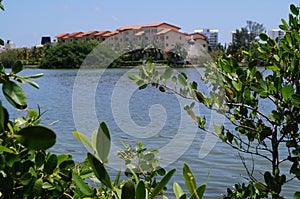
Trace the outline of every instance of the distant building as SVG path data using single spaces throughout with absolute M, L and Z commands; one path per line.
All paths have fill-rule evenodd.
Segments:
M 114 31 L 98 31 L 80 32 L 66 33 L 60 34 L 56 36 L 58 43 L 61 43 L 77 41 L 82 41 L 95 40 L 100 42 L 104 42 L 111 46 L 129 46 L 132 44 L 155 44 L 157 48 L 162 48 L 166 51 L 169 51 L 176 47 L 177 43 L 178 44 L 182 45 L 186 43 L 193 37 L 204 49 L 208 50 L 208 42 L 204 35 L 199 33 L 194 35 L 185 33 L 179 31 L 181 28 L 171 24 L 162 22 L 163 23 L 156 23 L 139 25 L 131 26 L 124 26 L 119 28 Z
M 208 42 L 210 43 L 208 44 L 211 49 L 214 49 L 217 44 L 219 43 L 218 38 L 219 30 L 213 29 L 215 30 L 209 29 L 204 29 L 200 30 L 196 30 L 194 31 L 202 34 L 207 38 Z
M 8 39 L 4 46 L 6 50 L 10 50 L 16 48 L 16 47 L 13 41 L 9 40 Z
M 280 40 L 284 37 L 285 33 L 286 32 L 280 29 L 272 29 L 268 31 L 268 34 L 270 38 L 274 39 L 278 38 L 278 42 L 280 42 Z
M 41 39 L 41 45 L 47 44 L 51 44 L 51 37 L 49 36 L 43 36 Z

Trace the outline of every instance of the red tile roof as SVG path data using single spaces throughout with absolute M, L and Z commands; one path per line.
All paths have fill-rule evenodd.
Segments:
M 62 38 L 70 34 L 68 33 L 64 33 L 60 34 L 54 37 L 58 38 Z
M 147 24 L 132 26 L 124 26 L 117 29 L 117 31 L 121 31 L 133 29 L 138 29 L 150 27 L 158 27 L 164 25 L 168 26 L 173 29 L 177 30 L 181 29 L 181 28 L 174 25 L 173 25 L 163 22 L 159 23 L 155 23 Z
M 111 32 L 112 31 L 99 31 L 93 35 L 98 36 L 103 36 L 103 35 Z
M 114 32 L 109 32 L 102 35 L 104 37 L 109 37 L 115 35 L 119 33 L 119 31 L 112 31 Z
M 189 34 L 186 36 L 191 36 L 195 39 L 201 39 L 206 40 L 206 38 L 203 34 L 199 33 L 191 33 L 193 34 Z

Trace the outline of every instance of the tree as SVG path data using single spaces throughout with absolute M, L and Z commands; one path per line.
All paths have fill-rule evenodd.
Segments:
M 252 43 L 258 40 L 258 37 L 259 33 L 264 32 L 265 32 L 265 29 L 263 25 L 256 22 L 248 21 L 247 20 L 247 25 L 239 30 L 238 29 L 233 33 L 232 38 L 232 42 L 229 46 L 227 52 L 227 54 L 229 54 L 233 56 L 239 60 L 237 61 L 241 61 L 242 51 L 244 50 L 248 51 Z
M 280 27 L 286 34 L 279 44 L 264 33 L 260 33 L 259 37 L 264 42 L 255 44 L 260 53 L 259 57 L 253 52 L 244 50 L 241 55 L 244 65 L 240 65 L 235 57 L 228 58 L 224 56 L 219 58 L 216 64 L 209 65 L 202 79 L 212 88 L 209 97 L 199 90 L 196 82 L 189 82 L 188 75 L 181 73 L 172 76 L 172 69 L 167 68 L 162 75 L 157 74 L 155 68 L 149 66 L 142 69 L 140 75 L 133 75 L 129 77 L 143 89 L 148 85 L 156 86 L 162 92 L 171 92 L 187 98 L 193 98 L 195 102 L 203 104 L 209 109 L 215 110 L 225 115 L 232 126 L 215 126 L 214 133 L 230 146 L 240 152 L 257 156 L 265 160 L 269 167 L 264 172 L 264 181 L 259 181 L 245 165 L 249 178 L 249 186 L 241 185 L 236 185 L 234 190 L 229 189 L 227 198 L 236 198 L 247 190 L 248 197 L 255 198 L 265 197 L 269 195 L 273 198 L 283 198 L 280 194 L 284 184 L 291 180 L 300 180 L 300 133 L 299 129 L 300 117 L 300 74 L 299 70 L 300 56 L 300 22 L 299 7 L 290 5 L 291 12 L 288 23 L 283 18 Z M 193 112 L 193 103 L 184 108 L 201 129 L 208 131 L 205 118 Z M 270 104 L 269 110 L 264 110 L 261 106 L 263 102 Z M 287 162 L 291 165 L 288 171 L 284 170 L 282 165 Z M 175 88 L 166 83 L 168 79 L 172 79 Z M 264 61 L 266 67 L 260 68 L 260 61 Z M 249 23 L 253 30 L 257 26 Z M 289 172 L 293 177 L 287 179 Z M 300 195 L 300 192 L 296 192 L 295 197 Z M 244 35 L 246 30 L 242 30 Z

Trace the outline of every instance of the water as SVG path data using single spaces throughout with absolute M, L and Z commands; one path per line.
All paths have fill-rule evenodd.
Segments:
M 87 129 L 96 130 L 89 118 L 90 112 L 86 115 L 85 110 L 95 110 L 96 121 L 105 121 L 110 129 L 113 144 L 118 147 L 121 140 L 128 144 L 134 146 L 137 141 L 142 141 L 148 149 L 159 148 L 163 151 L 160 155 L 167 169 L 178 168 L 172 182 L 176 181 L 184 187 L 182 175 L 182 163 L 187 162 L 197 178 L 198 184 L 204 183 L 208 178 L 208 185 L 205 194 L 205 198 L 219 198 L 226 192 L 226 188 L 230 187 L 239 182 L 245 182 L 244 176 L 247 176 L 237 152 L 225 144 L 219 141 L 208 155 L 203 158 L 199 158 L 199 152 L 206 135 L 205 131 L 196 130 L 192 121 L 183 119 L 185 112 L 179 99 L 174 95 L 159 92 L 157 89 L 151 87 L 144 90 L 136 90 L 131 93 L 131 85 L 130 81 L 117 83 L 120 78 L 126 76 L 127 69 L 112 69 L 104 71 L 98 70 L 86 70 L 80 73 L 84 81 L 81 85 L 82 92 L 91 93 L 91 96 L 84 95 L 80 97 L 82 107 L 72 107 L 72 103 L 76 104 L 72 98 L 74 86 L 78 70 L 52 70 L 26 69 L 22 75 L 41 73 L 46 75 L 35 81 L 40 85 L 40 89 L 36 89 L 28 85 L 24 85 L 28 98 L 30 108 L 36 108 L 38 103 L 42 110 L 48 110 L 42 118 L 42 124 L 47 125 L 58 120 L 57 124 L 50 126 L 57 132 L 57 144 L 50 150 L 55 153 L 70 153 L 78 163 L 85 158 L 86 152 L 85 147 L 73 137 L 72 132 L 78 130 L 74 127 L 82 125 Z M 299 182 L 294 180 L 284 187 L 284 194 L 290 199 L 299 186 Z M 255 178 L 264 179 L 260 172 L 268 165 L 261 159 L 255 157 Z M 8 108 L 11 114 L 11 119 L 25 115 L 25 111 L 16 111 L 4 101 L 4 106 Z M 199 82 L 199 73 L 193 69 L 180 69 Z M 123 132 L 124 128 L 131 125 L 132 127 L 139 127 L 138 132 Z M 200 106 L 200 113 L 205 115 L 209 121 L 211 112 Z M 251 157 L 245 155 L 247 165 L 251 168 L 252 164 Z M 185 132 L 181 136 L 178 130 L 182 125 Z M 74 121 L 75 117 L 80 117 L 80 125 Z M 94 99 L 95 105 L 87 104 Z M 116 147 L 110 153 L 116 153 Z M 112 110 L 112 103 L 117 110 Z M 89 137 L 92 131 L 86 133 Z M 124 98 L 129 95 L 129 100 Z M 94 89 L 91 85 L 97 85 Z M 123 109 L 129 111 L 123 113 Z M 173 163 L 168 165 L 168 161 Z M 183 124 L 179 123 L 184 120 Z

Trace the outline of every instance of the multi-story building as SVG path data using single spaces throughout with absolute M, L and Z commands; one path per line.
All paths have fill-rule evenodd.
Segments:
M 285 33 L 286 32 L 280 29 L 272 29 L 268 31 L 268 34 L 270 38 L 274 39 L 278 38 L 278 42 L 280 42 L 280 40 L 284 37 Z
M 194 31 L 202 34 L 207 38 L 207 39 L 209 43 L 210 44 L 208 44 L 211 49 L 215 49 L 214 48 L 219 42 L 218 40 L 219 30 L 215 29 L 214 30 L 212 29 L 204 29 L 200 30 L 196 30 Z
M 206 38 L 201 33 L 195 34 L 191 34 L 183 33 L 179 31 L 181 28 L 174 25 L 162 22 L 163 23 L 157 23 L 140 25 L 132 26 L 124 26 L 119 28 L 114 31 L 98 31 L 80 32 L 66 33 L 60 34 L 56 36 L 58 43 L 71 42 L 81 40 L 87 41 L 88 40 L 94 39 L 100 42 L 104 42 L 111 46 L 116 47 L 137 47 L 144 48 L 148 46 L 159 48 L 166 50 L 171 50 L 176 47 L 177 44 L 183 45 L 188 42 L 191 37 L 195 36 L 196 40 L 204 49 L 208 50 L 208 42 Z

